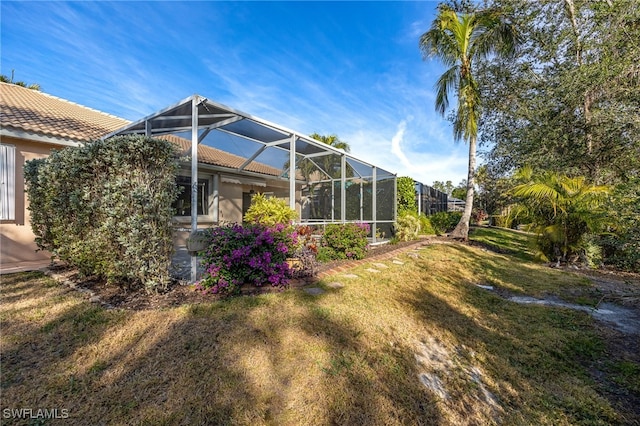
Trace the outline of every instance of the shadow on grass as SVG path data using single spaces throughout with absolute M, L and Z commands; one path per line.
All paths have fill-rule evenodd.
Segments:
M 411 348 L 377 349 L 368 344 L 361 332 L 320 304 L 322 297 L 308 296 L 298 290 L 275 295 L 252 296 L 208 304 L 188 306 L 162 311 L 126 311 L 108 310 L 89 304 L 77 294 L 52 287 L 42 289 L 43 297 L 33 308 L 43 310 L 45 316 L 33 322 L 25 312 L 18 313 L 2 336 L 2 408 L 69 409 L 70 418 L 64 424 L 130 423 L 146 424 L 433 424 L 442 421 L 436 404 L 419 382 Z M 21 290 L 27 298 L 35 294 L 27 288 L 42 286 L 45 279 L 15 276 L 10 283 L 3 280 L 3 295 Z M 13 300 L 1 303 L 3 318 L 11 313 Z
M 587 314 L 566 309 L 537 306 L 523 306 L 512 303 L 465 280 L 454 277 L 436 277 L 437 285 L 426 282 L 406 293 L 403 301 L 413 310 L 420 313 L 425 326 L 443 341 L 449 342 L 449 352 L 458 370 L 443 375 L 457 413 L 470 416 L 484 410 L 488 417 L 493 411 L 486 410 L 487 402 L 478 391 L 469 373 L 474 366 L 480 366 L 484 373 L 483 385 L 495 396 L 501 408 L 500 420 L 506 424 L 541 424 L 545 423 L 594 424 L 617 424 L 623 422 L 604 393 L 596 390 L 588 375 L 587 365 L 604 356 L 602 342 L 594 332 L 592 320 Z M 496 275 L 508 274 L 514 280 L 511 284 L 518 287 L 517 279 L 521 266 L 514 266 L 493 256 L 489 259 L 476 255 L 472 249 L 461 245 L 449 247 L 477 271 L 479 280 L 483 280 L 482 271 L 489 269 Z M 425 259 L 416 260 L 416 265 L 428 271 L 431 262 Z M 522 291 L 528 291 L 528 284 L 521 285 Z M 486 417 L 478 422 L 495 420 Z M 481 407 L 470 411 L 469 407 L 477 406 Z

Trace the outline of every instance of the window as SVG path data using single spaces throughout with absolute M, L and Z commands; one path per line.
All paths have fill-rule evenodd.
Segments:
M 181 191 L 172 207 L 176 210 L 175 216 L 191 216 L 191 177 L 185 176 L 177 176 L 177 186 Z M 198 179 L 198 190 L 197 213 L 199 215 L 208 215 L 208 179 Z
M 2 144 L 0 147 L 0 220 L 15 220 L 15 146 Z

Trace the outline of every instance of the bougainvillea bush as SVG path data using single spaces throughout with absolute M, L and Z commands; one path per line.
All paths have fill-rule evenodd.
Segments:
M 282 286 L 286 285 L 291 277 L 291 271 L 286 259 L 294 250 L 297 243 L 297 237 L 291 226 L 280 224 L 270 227 L 252 224 L 244 226 L 235 224 L 211 229 L 207 232 L 208 248 L 202 253 L 205 273 L 203 278 L 195 287 L 207 293 L 229 295 L 238 294 L 243 284 Z
M 330 224 L 326 226 L 324 233 L 322 237 L 321 246 L 318 250 L 318 260 L 323 261 L 347 259 L 361 259 L 365 257 L 368 245 L 367 237 L 370 231 L 370 226 L 366 223 L 345 223 L 343 224 Z

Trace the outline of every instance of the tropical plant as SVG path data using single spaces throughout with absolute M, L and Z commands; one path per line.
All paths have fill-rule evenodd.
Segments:
M 251 198 L 251 204 L 244 217 L 244 221 L 253 224 L 258 224 L 264 226 L 274 226 L 278 224 L 290 225 L 292 221 L 297 218 L 297 213 L 291 209 L 285 200 L 273 197 L 267 198 L 264 194 L 258 193 Z
M 453 122 L 454 137 L 456 141 L 463 139 L 469 143 L 469 161 L 465 210 L 460 221 L 453 232 L 451 237 L 467 239 L 471 214 L 473 206 L 474 186 L 474 174 L 476 166 L 476 144 L 481 110 L 480 89 L 474 75 L 473 67 L 475 59 L 484 58 L 492 54 L 503 55 L 510 55 L 514 53 L 518 39 L 515 28 L 499 9 L 490 9 L 458 15 L 450 6 L 440 4 L 438 13 L 429 30 L 421 36 L 419 45 L 425 59 L 434 56 L 440 59 L 448 68 L 436 83 L 436 110 L 443 116 L 449 106 L 449 93 L 454 90 L 459 100 Z
M 420 231 L 420 221 L 417 216 L 409 213 L 405 213 L 398 217 L 394 227 L 395 235 L 395 239 L 399 241 L 409 241 L 417 239 L 419 235 Z
M 531 167 L 524 167 L 516 173 L 515 178 L 519 183 L 511 191 L 517 201 L 510 211 L 509 217 L 531 225 L 530 229 L 536 233 L 540 257 L 545 260 L 555 260 L 559 262 L 576 261 L 583 254 L 586 243 L 585 236 L 601 231 L 606 223 L 603 205 L 609 191 L 607 187 L 590 185 L 584 177 L 570 177 L 562 174 L 546 171 L 536 174 Z
M 205 267 L 205 273 L 203 279 L 196 284 L 196 288 L 208 293 L 228 295 L 238 294 L 243 284 L 282 286 L 286 285 L 291 275 L 291 270 L 288 264 L 287 259 L 297 243 L 296 236 L 291 227 L 280 224 L 268 228 L 262 225 L 253 225 L 243 226 L 235 224 L 234 225 L 217 227 L 207 231 L 206 239 L 208 243 L 207 249 L 202 252 L 202 262 Z

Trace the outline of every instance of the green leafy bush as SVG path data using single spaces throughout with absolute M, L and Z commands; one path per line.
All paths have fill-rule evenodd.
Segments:
M 462 212 L 439 212 L 429 216 L 430 222 L 436 234 L 439 235 L 450 232 L 454 229 L 460 220 L 462 216 Z
M 419 219 L 415 216 L 410 214 L 404 214 L 399 216 L 394 227 L 395 231 L 395 238 L 399 241 L 409 241 L 417 239 L 419 235 L 420 231 L 420 223 Z
M 419 215 L 418 219 L 420 223 L 420 234 L 423 235 L 434 235 L 437 233 L 436 232 L 431 223 L 431 222 L 430 218 L 423 213 Z
M 149 290 L 166 288 L 170 280 L 169 269 L 173 247 L 170 223 L 173 213 L 171 206 L 177 195 L 176 176 L 178 154 L 174 145 L 166 141 L 131 135 L 96 141 L 54 152 L 46 159 L 27 161 L 24 170 L 30 204 L 31 222 L 39 249 L 50 250 L 54 256 L 78 268 L 82 273 L 105 278 L 109 281 L 132 287 L 143 285 Z
M 244 221 L 251 224 L 257 224 L 265 226 L 274 226 L 277 224 L 283 224 L 287 225 L 297 218 L 297 213 L 291 209 L 285 200 L 274 198 L 268 198 L 259 193 L 253 196 L 251 200 L 251 205 L 245 214 Z
M 321 240 L 321 247 L 318 248 L 318 253 L 317 260 L 324 261 L 346 259 L 362 259 L 366 254 L 368 242 L 367 237 L 370 231 L 369 225 L 365 223 L 347 223 L 343 224 L 331 224 L 327 225 Z
M 640 272 L 640 178 L 634 178 L 616 186 L 607 205 L 607 216 L 610 221 L 608 231 L 599 237 L 598 242 L 602 248 L 605 264 L 611 265 L 619 269 Z
M 397 180 L 397 208 L 398 216 L 411 212 L 411 213 L 415 212 L 417 215 L 417 205 L 415 185 L 414 180 L 409 177 L 399 177 Z

